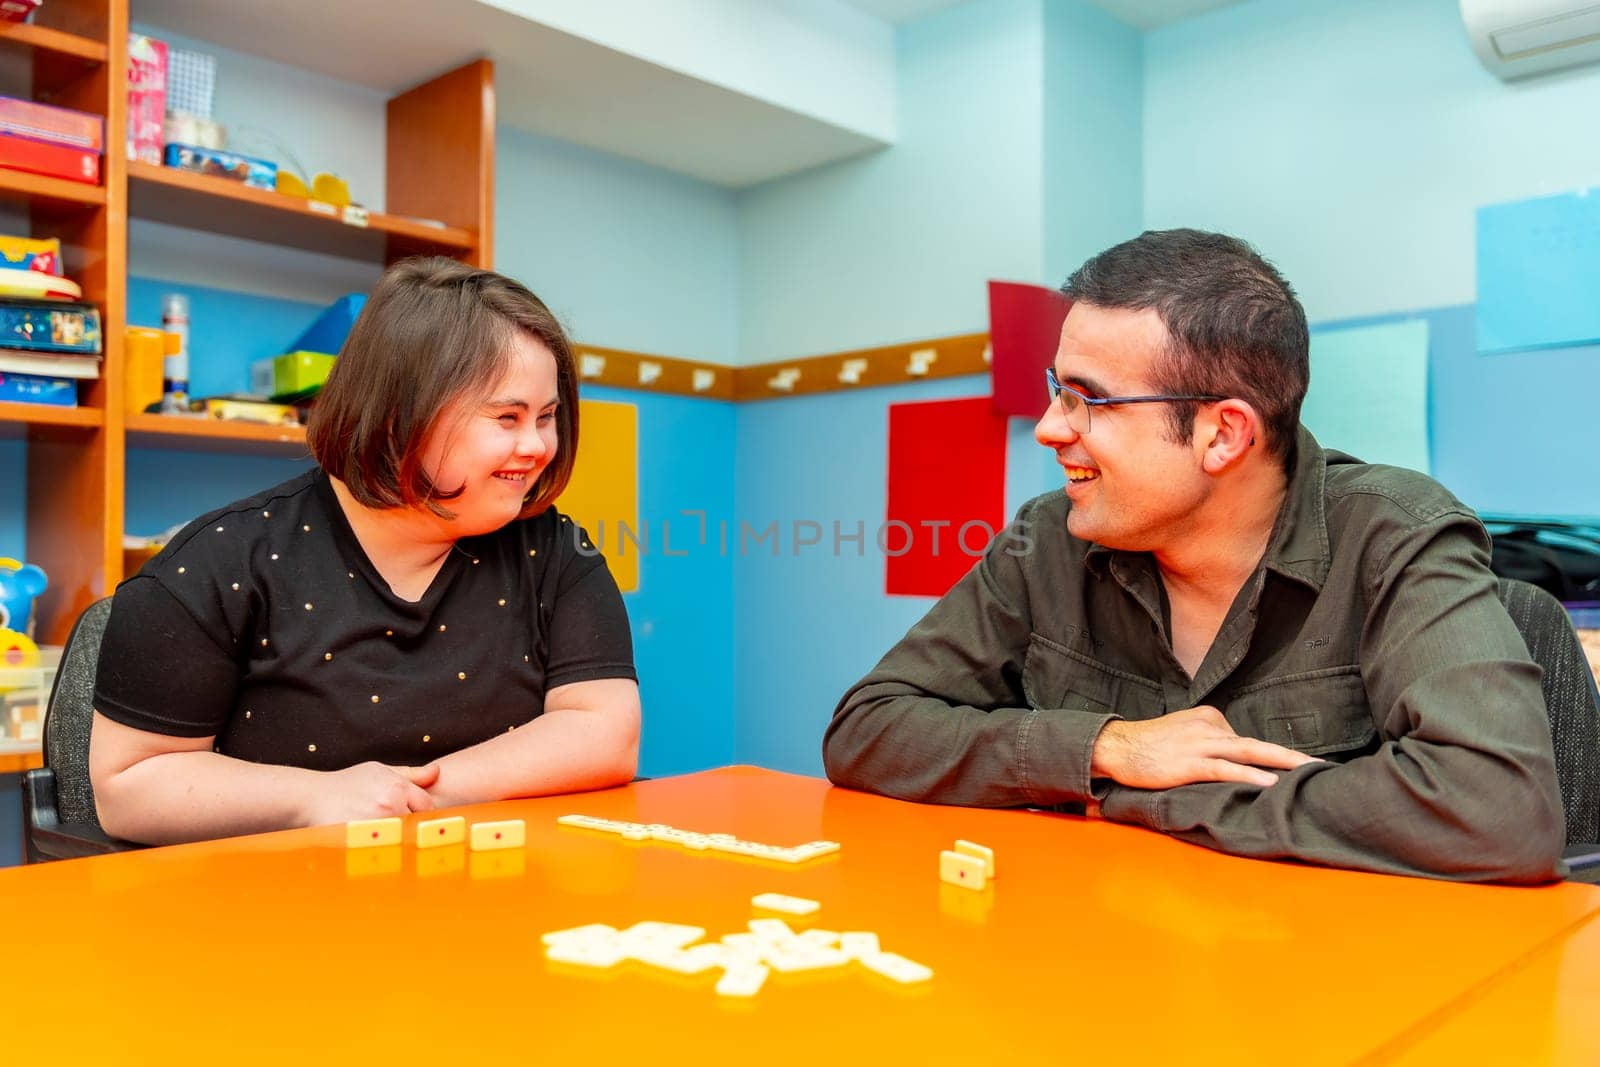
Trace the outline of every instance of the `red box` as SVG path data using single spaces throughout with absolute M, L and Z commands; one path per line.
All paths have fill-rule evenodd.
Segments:
M 36 103 L 30 100 L 0 96 L 0 132 L 20 137 L 69 145 L 98 153 L 103 150 L 103 118 L 98 115 Z
M 90 184 L 100 184 L 100 153 L 72 146 L 32 140 L 0 133 L 0 166 Z
M 43 0 L 0 0 L 0 20 L 16 22 L 22 22 L 27 20 L 41 4 Z
M 127 150 L 128 158 L 159 165 L 162 161 L 168 69 L 168 46 L 164 41 L 139 34 L 129 34 L 129 69 Z

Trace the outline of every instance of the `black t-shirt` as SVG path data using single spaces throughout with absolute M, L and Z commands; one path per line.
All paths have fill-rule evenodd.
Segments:
M 94 707 L 110 719 L 142 730 L 182 737 L 215 736 L 218 752 L 250 761 L 333 771 L 367 760 L 415 766 L 504 732 L 541 715 L 546 691 L 564 684 L 603 678 L 635 678 L 628 618 L 615 582 L 586 534 L 554 509 L 457 544 L 418 603 L 397 598 L 370 562 L 347 521 L 326 474 L 319 469 L 196 520 L 116 592 L 99 658 Z

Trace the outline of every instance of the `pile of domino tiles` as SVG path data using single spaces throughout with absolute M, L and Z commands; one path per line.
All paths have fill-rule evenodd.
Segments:
M 597 923 L 543 934 L 547 961 L 596 969 L 609 969 L 629 960 L 680 975 L 697 975 L 720 967 L 723 973 L 715 988 L 721 995 L 749 997 L 759 992 L 770 973 L 818 972 L 858 965 L 895 982 L 909 984 L 929 980 L 932 970 L 897 953 L 882 951 L 877 933 L 865 931 L 837 932 L 814 928 L 798 934 L 782 919 L 762 918 L 750 920 L 747 931 L 726 934 L 718 942 L 703 942 L 706 932 L 702 927 L 656 921 L 641 921 L 623 930 Z

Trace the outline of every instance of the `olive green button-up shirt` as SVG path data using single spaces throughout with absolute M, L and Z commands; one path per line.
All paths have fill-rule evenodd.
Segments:
M 1030 500 L 972 570 L 840 701 L 824 738 L 824 763 L 834 783 L 910 800 L 979 806 L 1053 806 L 1099 800 L 1103 817 L 1145 826 L 1231 853 L 1466 880 L 1544 881 L 1563 875 L 1564 821 L 1539 671 L 1498 598 L 1486 533 L 1474 514 L 1434 481 L 1416 472 L 1364 463 L 1322 448 L 1302 427 L 1285 500 L 1263 559 L 1233 605 L 1193 679 L 1177 661 L 1165 631 L 1161 581 L 1153 558 L 1081 541 L 1067 531 L 1068 498 L 1059 491 Z M 1090 777 L 1091 754 L 1099 732 L 1110 719 L 1147 719 L 1202 704 L 1219 707 L 1234 730 L 1323 758 L 1285 773 L 1273 787 L 1208 782 L 1149 792 Z

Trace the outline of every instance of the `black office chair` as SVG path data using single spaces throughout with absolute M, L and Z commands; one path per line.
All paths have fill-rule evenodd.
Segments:
M 1575 881 L 1600 883 L 1600 690 L 1565 608 L 1554 596 L 1537 586 L 1515 579 L 1501 578 L 1499 595 L 1527 645 L 1530 655 L 1544 669 L 1543 690 L 1555 751 L 1557 775 L 1567 823 L 1567 847 L 1564 853 Z
M 112 602 L 108 597 L 91 604 L 80 616 L 68 638 L 48 702 L 44 727 L 45 767 L 27 772 L 22 782 L 24 863 L 98 855 L 142 846 L 106 836 L 98 820 L 88 766 L 93 694 L 99 649 Z

